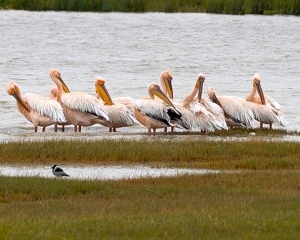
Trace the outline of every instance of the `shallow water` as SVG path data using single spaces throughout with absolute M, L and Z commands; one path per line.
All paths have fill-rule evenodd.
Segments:
M 192 90 L 197 76 L 200 72 L 206 74 L 205 88 L 213 85 L 218 95 L 232 95 L 244 97 L 251 91 L 253 73 L 260 72 L 262 79 L 262 87 L 265 94 L 273 96 L 283 107 L 289 130 L 300 130 L 300 113 L 299 106 L 300 86 L 299 82 L 300 72 L 299 64 L 300 60 L 300 18 L 293 16 L 263 16 L 247 15 L 241 16 L 189 13 L 178 13 L 174 14 L 154 13 L 133 14 L 129 13 L 99 13 L 0 11 L 0 30 L 1 34 L 0 49 L 0 69 L 1 73 L 0 84 L 0 140 L 26 139 L 36 137 L 52 136 L 53 128 L 49 127 L 46 133 L 32 134 L 32 125 L 17 111 L 14 98 L 5 93 L 6 82 L 13 80 L 21 86 L 23 93 L 32 92 L 47 96 L 53 83 L 49 77 L 49 70 L 55 68 L 61 71 L 63 78 L 72 91 L 82 91 L 94 94 L 93 79 L 97 76 L 102 76 L 106 81 L 106 86 L 112 97 L 130 96 L 134 98 L 142 97 L 147 94 L 146 87 L 151 82 L 158 82 L 159 74 L 166 69 L 170 69 L 173 75 L 174 98 L 180 100 Z M 144 126 L 119 129 L 119 134 L 145 133 Z M 98 126 L 83 129 L 83 134 L 102 133 L 108 132 L 106 128 Z
M 219 173 L 222 171 L 215 170 L 197 169 L 199 170 L 193 169 L 165 168 L 152 168 L 144 166 L 130 166 L 132 167 L 120 166 L 67 166 L 63 168 L 66 173 L 71 176 L 65 179 L 82 180 L 109 180 L 128 179 L 148 177 L 175 176 L 186 174 L 211 174 Z M 0 166 L 0 175 L 5 176 L 15 176 L 36 177 L 55 178 L 49 166 Z

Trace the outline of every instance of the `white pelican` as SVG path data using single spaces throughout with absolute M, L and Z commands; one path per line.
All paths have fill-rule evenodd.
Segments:
M 253 104 L 251 104 L 255 119 L 260 122 L 260 128 L 263 128 L 263 124 L 269 124 L 271 130 L 273 122 L 275 125 L 286 126 L 288 123 L 285 121 L 283 111 L 279 103 L 271 97 L 264 94 L 260 84 L 261 80 L 260 76 L 257 72 L 255 75 L 254 73 L 253 80 L 252 89 L 250 93 L 246 98 L 246 100 Z
M 50 70 L 50 77 L 56 84 L 58 89 L 57 100 L 61 105 L 64 111 L 65 116 L 68 122 L 71 122 L 74 126 L 74 132 L 77 132 L 77 127 L 79 126 L 78 132 L 82 131 L 81 130 L 81 126 L 90 126 L 97 123 L 101 123 L 105 121 L 109 120 L 109 118 L 102 102 L 94 96 L 86 93 L 80 92 L 69 92 L 68 88 L 62 79 L 59 71 L 55 70 Z
M 207 131 L 213 131 L 216 129 L 227 129 L 223 111 L 219 106 L 208 99 L 202 97 L 202 91 L 203 85 L 205 78 L 205 74 L 200 74 L 197 78 L 195 87 L 191 93 L 185 97 L 182 104 L 178 103 L 172 103 L 182 112 L 182 121 L 187 125 L 189 130 L 194 131 L 200 131 L 203 133 Z M 160 77 L 160 84 L 163 92 L 167 95 L 173 100 L 173 92 L 172 81 L 173 77 L 169 70 L 165 70 L 167 71 L 163 71 Z M 198 98 L 196 96 L 198 92 Z
M 152 135 L 151 129 L 153 129 L 153 135 L 156 135 L 156 128 L 164 128 L 170 126 L 177 126 L 177 121 L 181 122 L 181 114 L 175 107 L 168 97 L 163 93 L 158 84 L 153 83 L 148 85 L 148 90 L 149 98 L 143 98 L 135 100 L 134 114 L 137 120 L 148 129 L 148 135 Z M 155 99 L 155 95 L 156 96 L 162 100 Z
M 105 102 L 105 110 L 108 112 L 109 120 L 105 122 L 99 123 L 104 126 L 109 127 L 109 132 L 116 132 L 116 128 L 132 126 L 138 124 L 138 122 L 135 118 L 133 113 L 130 109 L 130 108 L 123 104 L 119 103 L 114 103 L 111 98 L 105 86 L 105 80 L 99 77 L 96 77 L 94 81 L 96 94 Z
M 203 133 L 210 131 L 225 129 L 227 130 L 228 128 L 226 124 L 224 113 L 223 109 L 218 105 L 209 99 L 202 97 L 203 86 L 205 79 L 205 74 L 200 73 L 197 78 L 195 86 L 191 93 L 184 98 L 183 101 L 182 106 L 192 112 L 194 116 L 190 120 L 191 126 L 191 130 L 196 131 L 200 130 L 202 134 Z
M 173 93 L 172 82 L 173 78 L 171 72 L 168 70 L 164 70 L 160 75 L 160 86 L 163 93 L 171 99 L 171 100 L 176 107 L 178 108 L 182 107 L 178 104 L 174 103 L 173 98 Z M 189 128 L 187 124 L 189 123 L 187 123 L 181 122 L 184 123 L 184 128 Z M 181 114 L 183 114 L 185 110 L 186 109 L 180 109 Z M 171 132 L 175 131 L 174 130 L 174 126 L 171 126 Z M 164 128 L 164 132 L 167 132 L 167 128 L 168 127 Z M 182 118 L 183 120 L 183 115 Z
M 37 132 L 39 126 L 43 128 L 43 132 L 45 131 L 45 127 L 54 124 L 58 123 L 62 123 L 66 121 L 65 117 L 63 113 L 63 110 L 61 106 L 57 101 L 49 99 L 50 98 L 42 96 L 32 93 L 26 93 L 23 98 L 20 87 L 12 81 L 7 83 L 6 89 L 8 94 L 13 96 L 17 101 L 17 105 L 18 109 L 25 117 L 29 121 L 33 123 L 34 127 L 34 131 Z
M 49 98 L 53 100 L 57 101 L 57 96 L 58 90 L 56 85 L 52 85 L 54 86 L 51 86 Z M 59 124 L 62 128 L 61 127 L 63 133 L 65 130 L 65 125 L 69 125 L 73 123 L 69 122 L 65 121 L 67 122 L 61 123 L 59 123 L 55 124 L 55 128 L 57 131 L 57 127 Z M 66 88 L 65 91 L 67 91 L 70 89 Z
M 211 100 L 219 105 L 223 109 L 227 124 L 229 127 L 238 126 L 243 126 L 247 128 L 251 128 L 251 122 L 253 119 L 253 113 L 248 104 L 247 101 L 241 98 L 232 96 L 216 96 L 214 89 L 212 87 L 208 87 L 207 91 L 208 95 Z

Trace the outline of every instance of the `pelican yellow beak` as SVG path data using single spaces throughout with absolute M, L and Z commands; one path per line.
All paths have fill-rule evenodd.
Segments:
M 167 92 L 167 93 L 169 96 L 169 98 L 173 100 L 173 93 L 172 82 L 172 78 L 171 76 L 169 77 L 165 79 L 164 79 Z
M 13 90 L 12 95 L 23 108 L 24 106 L 24 109 L 28 111 L 29 113 L 30 111 L 30 110 L 26 104 L 24 102 L 19 96 L 15 90 L 14 92 Z
M 212 97 L 213 102 L 215 102 L 217 104 L 223 109 L 224 115 L 226 118 L 230 118 L 229 114 L 226 112 L 225 111 L 223 107 L 222 106 L 222 105 L 218 99 L 215 93 L 213 93 L 213 99 Z
M 96 92 L 100 97 L 106 104 L 107 105 L 113 105 L 112 99 L 111 98 L 105 86 L 105 81 L 103 80 L 96 80 L 95 83 L 95 90 Z
M 30 110 L 27 105 L 24 101 L 20 96 L 21 96 L 21 92 L 17 84 L 16 84 L 12 81 L 10 81 L 7 85 L 6 90 L 8 94 L 14 97 L 17 101 L 26 111 L 30 112 Z
M 204 83 L 204 79 L 200 78 L 198 78 L 196 82 L 196 86 L 194 86 L 198 88 L 198 102 L 199 102 L 201 101 L 203 88 Z
M 59 75 L 58 78 L 61 83 L 62 83 L 62 87 L 65 93 L 69 93 L 70 91 L 65 83 Z
M 261 100 L 261 103 L 264 105 L 266 105 L 265 99 L 263 91 L 259 82 L 255 82 L 255 85 L 256 87 Z
M 159 87 L 158 85 L 154 85 L 156 86 L 152 89 L 152 93 L 158 97 L 166 103 L 171 106 L 175 108 L 175 107 L 171 101 L 162 91 Z

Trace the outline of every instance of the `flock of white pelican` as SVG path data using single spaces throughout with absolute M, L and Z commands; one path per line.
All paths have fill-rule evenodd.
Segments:
M 6 89 L 8 94 L 13 96 L 17 102 L 17 108 L 34 127 L 34 131 L 38 132 L 38 127 L 42 127 L 44 132 L 47 126 L 54 125 L 56 132 L 60 125 L 64 131 L 64 125 L 74 125 L 74 132 L 81 132 L 81 127 L 99 124 L 109 128 L 109 132 L 115 132 L 117 128 L 126 127 L 141 124 L 147 128 L 149 135 L 156 135 L 156 129 L 162 128 L 166 133 L 169 126 L 173 132 L 175 127 L 194 132 L 204 133 L 218 130 L 227 129 L 237 126 L 251 128 L 256 120 L 262 129 L 264 124 L 268 124 L 271 130 L 273 124 L 284 127 L 288 124 L 285 120 L 282 108 L 272 97 L 264 95 L 260 84 L 261 80 L 259 74 L 254 74 L 251 92 L 244 98 L 233 96 L 219 96 L 211 86 L 207 88 L 208 98 L 203 97 L 202 93 L 205 79 L 205 74 L 199 74 L 190 94 L 184 97 L 182 102 L 175 102 L 172 84 L 172 75 L 169 70 L 163 71 L 160 76 L 160 84 L 152 83 L 148 85 L 148 96 L 133 100 L 131 97 L 111 98 L 105 86 L 105 80 L 99 77 L 95 78 L 94 83 L 96 95 L 92 95 L 84 92 L 71 92 L 61 77 L 61 73 L 56 70 L 50 70 L 50 77 L 56 86 L 51 88 L 51 96 L 47 97 L 32 93 L 27 93 L 23 95 L 18 84 L 12 81 L 8 82 Z

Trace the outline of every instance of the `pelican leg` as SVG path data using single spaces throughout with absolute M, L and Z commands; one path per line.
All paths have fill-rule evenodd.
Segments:
M 112 132 L 112 128 L 109 127 L 109 132 Z
M 38 128 L 37 126 L 35 127 L 34 128 L 34 132 L 37 132 Z
M 268 124 L 270 125 L 270 129 L 272 129 L 272 123 Z
M 154 128 L 153 131 L 153 135 L 156 135 L 156 128 Z
M 171 126 L 171 132 L 174 132 L 174 126 Z
M 74 132 L 77 132 L 77 125 L 74 125 Z
M 116 132 L 116 128 L 114 126 L 113 131 L 114 132 Z
M 260 129 L 263 129 L 263 124 L 264 123 L 260 122 Z
M 55 124 L 54 127 L 54 132 L 57 132 L 58 128 L 57 124 Z
M 165 127 L 164 130 L 165 134 L 167 131 L 167 127 Z
M 63 124 L 62 126 L 62 132 L 66 131 L 65 130 L 65 126 Z
M 153 133 L 151 133 L 151 128 L 148 128 L 148 134 L 149 136 Z
M 79 130 L 77 131 L 81 132 L 81 125 L 79 125 Z

